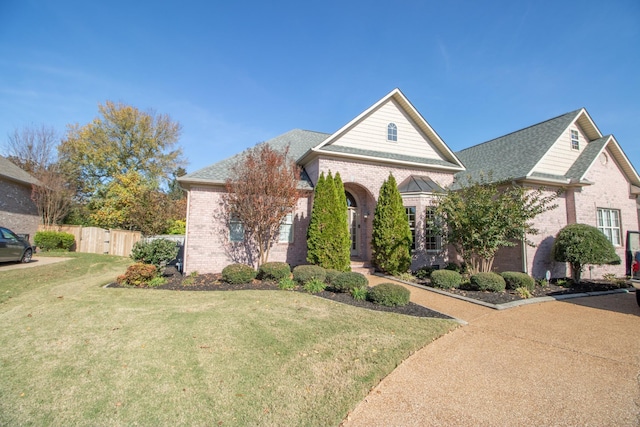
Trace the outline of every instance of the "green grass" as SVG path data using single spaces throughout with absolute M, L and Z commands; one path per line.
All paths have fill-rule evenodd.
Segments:
M 0 425 L 151 425 L 230 426 L 337 425 L 368 391 L 410 354 L 456 326 L 452 321 L 422 319 L 354 308 L 298 292 L 265 291 L 208 292 L 131 289 L 107 289 L 100 287 L 122 273 L 130 261 L 122 258 L 71 253 L 75 259 L 56 264 L 0 273 L 0 325 Z

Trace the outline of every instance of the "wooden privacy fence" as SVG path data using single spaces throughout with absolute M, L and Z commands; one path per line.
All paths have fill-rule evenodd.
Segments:
M 88 227 L 68 225 L 52 226 L 46 226 L 40 225 L 38 231 L 56 231 L 69 233 L 74 235 L 75 239 L 77 252 L 87 253 L 106 254 L 122 256 L 130 256 L 134 244 L 142 238 L 141 232 L 131 231 L 112 229 L 108 230 L 96 227 Z

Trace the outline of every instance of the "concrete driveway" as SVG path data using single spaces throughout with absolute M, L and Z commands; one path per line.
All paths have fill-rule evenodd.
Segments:
M 38 257 L 36 254 L 29 263 L 2 262 L 0 264 L 0 272 L 17 269 L 21 269 L 28 268 L 45 265 L 65 261 L 72 259 L 68 257 Z
M 376 387 L 371 392 L 348 417 L 344 424 L 349 427 L 364 426 L 640 426 L 640 311 L 633 293 L 592 297 L 527 305 L 499 311 L 410 287 L 414 301 L 468 322 L 463 326 L 423 348 L 405 361 Z

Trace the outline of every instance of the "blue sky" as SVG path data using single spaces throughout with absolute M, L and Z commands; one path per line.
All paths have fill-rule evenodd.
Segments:
M 98 115 L 97 104 L 110 100 L 169 115 L 183 125 L 181 144 L 191 172 L 294 128 L 332 133 L 398 86 L 452 150 L 456 151 L 585 106 L 603 134 L 613 133 L 637 171 L 640 167 L 640 4 L 639 0 L 575 1 L 337 1 L 129 1 L 0 0 L 0 147 L 14 129 L 31 124 L 53 126 L 62 136 L 68 123 L 86 124 Z

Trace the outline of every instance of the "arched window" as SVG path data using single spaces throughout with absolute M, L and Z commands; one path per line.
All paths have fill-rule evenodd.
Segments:
M 397 141 L 397 126 L 393 123 L 389 123 L 388 126 L 388 135 L 387 139 L 390 141 Z
M 345 195 L 347 203 L 347 205 L 349 208 L 353 208 L 357 207 L 357 204 L 355 199 L 352 194 L 348 193 L 350 192 L 345 191 Z

